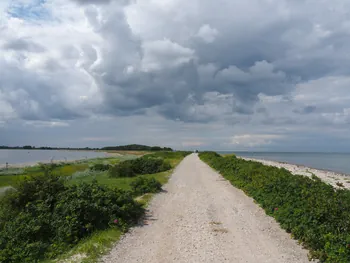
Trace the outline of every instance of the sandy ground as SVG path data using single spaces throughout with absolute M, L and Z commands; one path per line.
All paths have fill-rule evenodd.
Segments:
M 295 165 L 291 164 L 272 161 L 239 157 L 245 160 L 251 160 L 260 162 L 266 165 L 273 166 L 281 168 L 284 168 L 288 170 L 293 174 L 297 174 L 306 176 L 311 177 L 313 173 L 315 175 L 325 182 L 337 188 L 345 188 L 350 189 L 350 175 L 346 175 L 330 171 L 315 169 L 299 165 Z
M 301 248 L 272 218 L 265 215 L 264 211 L 240 190 L 233 187 L 230 183 L 200 160 L 195 153 L 185 158 L 177 168 L 167 184 L 164 188 L 164 192 L 155 196 L 151 203 L 143 224 L 134 228 L 122 238 L 110 254 L 101 259 L 106 263 L 132 263 L 136 262 L 153 263 L 161 262 L 198 263 L 228 262 L 243 263 L 294 263 L 309 262 L 307 258 L 307 251 Z

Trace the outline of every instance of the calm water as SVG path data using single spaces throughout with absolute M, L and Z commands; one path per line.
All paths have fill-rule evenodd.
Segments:
M 49 162 L 52 160 L 56 161 L 77 160 L 89 158 L 104 157 L 107 155 L 103 152 L 83 151 L 76 151 L 54 150 L 0 150 L 0 166 L 4 165 L 7 161 L 9 165 L 18 164 L 32 163 L 41 162 Z
M 285 152 L 281 153 L 273 152 L 234 152 L 237 156 L 268 160 L 283 162 L 302 165 L 313 168 L 328 170 L 348 174 L 350 174 L 350 153 L 305 153 Z

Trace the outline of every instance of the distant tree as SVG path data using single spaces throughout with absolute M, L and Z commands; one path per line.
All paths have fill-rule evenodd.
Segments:
M 23 149 L 33 149 L 33 147 L 28 145 L 27 146 L 23 146 Z

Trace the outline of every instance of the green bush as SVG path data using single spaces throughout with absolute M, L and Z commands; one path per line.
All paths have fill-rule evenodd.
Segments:
M 45 258 L 51 258 L 71 247 L 83 238 L 89 235 L 96 230 L 103 230 L 114 224 L 124 230 L 131 224 L 135 223 L 144 211 L 140 204 L 136 203 L 130 193 L 121 190 L 113 189 L 99 185 L 95 182 L 91 184 L 82 184 L 71 186 L 65 186 L 62 180 L 52 175 L 48 174 L 25 179 L 17 188 L 3 197 L 0 207 L 0 262 L 4 263 L 15 262 L 36 262 Z M 119 220 L 116 225 L 114 220 Z
M 108 171 L 110 169 L 111 165 L 107 164 L 99 163 L 95 163 L 97 164 L 93 164 L 90 168 L 90 170 L 97 171 Z
M 148 158 L 142 157 L 137 159 L 124 161 L 110 168 L 109 173 L 110 177 L 132 177 L 138 175 L 148 174 L 152 174 L 162 172 L 171 169 L 171 165 L 167 162 L 160 158 Z
M 135 195 L 142 195 L 148 193 L 156 193 L 160 191 L 161 191 L 161 183 L 155 179 L 153 178 L 146 178 L 139 176 L 141 177 L 137 177 L 131 184 L 132 190 Z
M 132 160 L 126 160 L 128 161 L 124 161 L 116 165 L 112 166 L 111 167 L 109 170 L 109 176 L 112 177 L 116 178 L 117 177 L 132 177 L 136 175 L 133 168 L 133 162 L 130 161 Z
M 177 159 L 185 157 L 190 154 L 192 153 L 188 151 L 178 151 L 176 152 L 159 152 L 151 154 L 149 154 L 142 157 L 145 158 L 161 158 L 166 160 L 173 159 Z
M 265 209 L 266 213 L 272 216 L 280 223 L 281 227 L 298 239 L 311 251 L 310 254 L 315 258 L 319 258 L 321 262 L 338 263 L 350 262 L 350 190 L 336 189 L 320 180 L 299 175 L 293 175 L 287 170 L 264 165 L 260 163 L 251 161 L 246 161 L 233 156 L 223 157 L 215 153 L 210 152 L 200 153 L 200 158 L 212 167 L 217 170 L 234 185 L 239 188 L 252 197 Z

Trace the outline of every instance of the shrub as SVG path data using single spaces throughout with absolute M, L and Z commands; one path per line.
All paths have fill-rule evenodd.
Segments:
M 78 171 L 74 173 L 70 176 L 64 177 L 64 179 L 68 180 L 81 178 L 88 177 L 94 177 L 98 176 L 103 175 L 106 173 L 102 171 L 96 171 L 88 169 L 87 169 L 83 171 Z
M 0 262 L 6 263 L 11 262 L 36 262 L 44 258 L 51 258 L 69 248 L 83 238 L 89 235 L 94 231 L 105 229 L 113 225 L 113 221 L 117 219 L 119 227 L 124 230 L 131 224 L 135 223 L 144 211 L 140 204 L 136 203 L 130 193 L 124 191 L 101 186 L 96 183 L 88 184 L 84 183 L 72 186 L 65 186 L 60 178 L 51 175 L 46 175 L 28 178 L 3 198 L 0 207 Z
M 179 151 L 177 152 L 159 152 L 151 154 L 146 155 L 141 158 L 161 158 L 166 160 L 169 159 L 176 159 L 185 157 L 190 154 L 192 153 L 188 151 Z
M 171 169 L 171 165 L 167 162 L 160 158 L 148 158 L 142 157 L 137 159 L 124 161 L 110 168 L 109 173 L 110 177 L 132 177 L 138 175 L 148 174 L 152 174 L 162 172 Z
M 95 163 L 97 164 L 93 164 L 90 168 L 91 170 L 96 171 L 108 171 L 110 169 L 111 165 L 107 164 L 99 163 Z
M 291 233 L 294 237 L 302 242 L 306 247 L 310 249 L 313 257 L 318 258 L 323 262 L 350 262 L 350 191 L 342 189 L 336 189 L 316 178 L 309 178 L 305 176 L 293 175 L 287 170 L 275 167 L 267 166 L 257 162 L 243 160 L 232 156 L 222 157 L 215 153 L 206 152 L 200 154 L 200 158 L 218 171 L 235 186 L 242 189 L 246 193 L 253 198 L 265 209 L 266 213 L 274 217 L 280 224 L 282 228 Z
M 138 177 L 131 183 L 132 190 L 135 194 L 136 195 L 142 195 L 148 193 L 156 193 L 160 191 L 161 191 L 161 183 L 155 179 L 154 178 L 150 178 Z
M 131 177 L 135 176 L 135 173 L 133 169 L 133 163 L 130 161 L 125 161 L 113 166 L 109 169 L 109 176 L 112 177 Z

